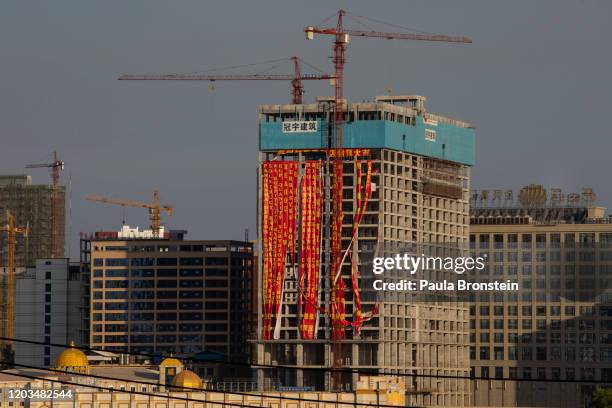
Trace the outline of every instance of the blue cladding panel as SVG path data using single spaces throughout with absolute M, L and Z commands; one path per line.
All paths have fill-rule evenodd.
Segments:
M 417 117 L 415 126 L 403 124 L 391 121 L 377 120 L 362 120 L 344 124 L 343 141 L 344 148 L 384 148 L 409 152 L 425 156 L 438 158 L 470 165 L 475 164 L 475 136 L 474 129 L 459 127 L 439 121 L 437 126 L 425 124 L 422 117 Z M 271 151 L 282 149 L 310 149 L 325 148 L 324 122 L 319 122 L 319 133 L 282 133 L 280 121 L 270 123 L 260 123 L 260 150 Z M 425 139 L 425 128 L 436 131 L 436 141 L 429 141 Z
M 318 132 L 306 132 L 282 133 L 281 122 L 264 122 L 260 123 L 260 150 L 265 151 L 270 151 L 288 149 L 319 149 L 326 148 L 325 121 L 318 121 Z

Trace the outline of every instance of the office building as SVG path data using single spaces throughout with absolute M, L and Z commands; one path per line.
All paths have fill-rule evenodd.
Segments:
M 83 269 L 89 278 L 89 314 L 88 343 L 93 348 L 117 351 L 195 355 L 199 353 L 216 353 L 230 360 L 245 360 L 248 356 L 246 338 L 250 320 L 251 280 L 253 265 L 253 251 L 251 243 L 235 241 L 208 241 L 184 240 L 181 234 L 170 232 L 165 239 L 145 238 L 120 238 L 116 233 L 97 233 L 81 241 Z
M 467 247 L 468 235 L 470 166 L 474 163 L 474 131 L 469 123 L 426 112 L 424 96 L 377 96 L 373 102 L 345 103 L 346 109 L 342 149 L 327 150 L 334 147 L 333 99 L 319 98 L 316 103 L 297 105 L 264 105 L 259 107 L 259 225 L 258 332 L 254 342 L 258 363 L 297 366 L 298 370 L 259 370 L 259 381 L 277 375 L 283 384 L 324 389 L 355 389 L 358 379 L 356 374 L 345 373 L 336 377 L 298 368 L 355 368 L 430 375 L 467 376 L 469 372 L 469 314 L 467 302 L 414 302 L 410 295 L 403 293 L 389 295 L 373 290 L 372 256 L 396 253 L 408 247 L 428 245 Z M 470 402 L 469 384 L 467 380 L 420 377 L 407 380 L 408 405 L 468 406 Z M 340 261 L 334 254 L 348 249 L 339 276 L 331 271 L 332 263 Z M 342 188 L 341 218 L 333 197 L 337 188 Z
M 38 259 L 34 267 L 29 267 L 22 273 L 18 273 L 16 281 L 15 318 L 15 338 L 22 340 L 38 342 L 66 344 L 79 336 L 81 325 L 81 315 L 82 289 L 79 264 L 70 262 L 65 258 L 57 259 Z M 15 358 L 15 363 L 37 366 L 50 367 L 62 350 L 48 346 L 18 342 L 14 342 Z
M 540 406 L 571 407 L 584 406 L 597 384 L 588 381 L 612 381 L 612 284 L 612 220 L 605 216 L 605 208 L 596 205 L 592 189 L 586 189 L 582 192 L 565 194 L 559 189 L 546 189 L 537 185 L 530 185 L 520 190 L 518 196 L 511 191 L 485 190 L 473 192 L 470 224 L 470 244 L 475 254 L 488 257 L 488 266 L 475 279 L 482 281 L 511 280 L 519 283 L 519 292 L 485 292 L 475 295 L 471 313 L 471 344 L 470 357 L 473 376 L 492 379 L 473 381 L 474 406 Z M 496 377 L 534 381 L 495 381 Z M 579 380 L 583 382 L 555 382 Z

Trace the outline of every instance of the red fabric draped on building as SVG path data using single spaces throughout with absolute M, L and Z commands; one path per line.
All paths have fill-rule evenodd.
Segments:
M 301 182 L 301 224 L 300 228 L 301 240 L 300 263 L 300 295 L 298 307 L 301 312 L 300 332 L 303 339 L 316 339 L 316 321 L 319 309 L 319 290 L 321 247 L 321 229 L 323 202 L 323 189 L 321 171 L 321 163 L 317 161 L 307 161 L 305 167 L 304 175 Z
M 295 253 L 295 242 L 297 202 L 298 163 L 289 161 L 262 162 L 263 194 L 263 280 L 264 293 L 263 308 L 264 313 L 263 322 L 263 339 L 272 339 L 272 325 L 280 312 L 286 259 L 288 252 L 292 259 Z

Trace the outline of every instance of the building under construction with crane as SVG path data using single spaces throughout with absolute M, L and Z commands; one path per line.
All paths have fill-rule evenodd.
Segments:
M 474 130 L 468 123 L 426 112 L 423 96 L 379 96 L 373 102 L 347 103 L 342 154 L 342 215 L 333 212 L 334 164 L 327 147 L 333 144 L 333 111 L 325 98 L 308 105 L 260 105 L 259 240 L 259 314 L 256 346 L 258 363 L 287 365 L 309 368 L 374 369 L 389 372 L 467 376 L 469 372 L 468 306 L 459 302 L 417 303 L 399 294 L 395 299 L 373 291 L 372 256 L 377 252 L 380 257 L 413 243 L 466 244 L 468 239 L 469 201 L 469 169 L 474 161 Z M 415 403 L 461 406 L 469 402 L 468 380 L 417 378 L 407 387 Z M 292 370 L 267 373 L 260 369 L 261 378 L 278 375 L 285 384 L 321 388 L 352 387 L 358 379 L 356 374 L 342 373 L 339 380 L 316 371 Z M 341 232 L 342 259 L 334 261 L 334 223 Z
M 407 386 L 409 405 L 465 406 L 470 404 L 469 369 L 469 305 L 461 301 L 418 301 L 407 294 L 388 294 L 373 290 L 372 257 L 393 255 L 402 249 L 411 248 L 420 255 L 425 247 L 461 251 L 468 243 L 470 167 L 474 164 L 475 131 L 469 123 L 427 112 L 424 97 L 416 95 L 379 96 L 368 102 L 352 103 L 344 98 L 344 69 L 346 48 L 351 38 L 362 37 L 466 43 L 472 41 L 463 37 L 348 30 L 342 25 L 346 12 L 340 10 L 335 28 L 306 27 L 308 40 L 319 34 L 334 37 L 334 97 L 316 99 L 314 103 L 263 105 L 259 107 L 258 251 L 258 332 L 254 343 L 258 365 L 258 380 L 263 387 L 266 378 L 279 377 L 283 385 L 324 389 L 354 389 L 359 377 L 352 369 L 391 373 L 419 374 Z M 265 368 L 266 365 L 288 366 L 292 369 Z
M 34 264 L 36 259 L 49 258 L 64 258 L 65 244 L 65 186 L 58 186 L 55 194 L 51 185 L 47 184 L 33 184 L 31 176 L 25 175 L 2 175 L 0 179 L 0 218 L 2 224 L 6 224 L 6 211 L 9 210 L 15 218 L 16 224 L 29 226 L 30 232 L 27 239 L 20 237 L 16 248 L 15 265 L 21 267 Z M 0 249 L 6 249 L 6 236 L 0 235 Z M 2 251 L 2 265 L 6 265 L 7 259 L 6 251 Z M 54 193 L 56 197 L 56 205 L 52 204 Z M 51 215 L 55 213 L 55 218 Z
M 360 368 L 391 373 L 418 373 L 409 387 L 411 405 L 469 406 L 468 305 L 458 301 L 414 303 L 408 296 L 383 297 L 372 290 L 371 263 L 373 254 L 383 255 L 405 246 L 429 244 L 448 246 L 456 253 L 468 241 L 469 169 L 474 162 L 474 131 L 469 123 L 426 112 L 424 97 L 415 95 L 376 97 L 372 102 L 350 103 L 344 96 L 345 53 L 351 37 L 456 43 L 471 43 L 470 38 L 444 35 L 354 30 L 344 28 L 345 17 L 350 17 L 367 26 L 363 20 L 379 21 L 341 11 L 316 26 L 305 27 L 306 38 L 312 40 L 317 35 L 333 37 L 333 74 L 302 75 L 299 58 L 293 57 L 294 75 L 219 75 L 215 74 L 123 75 L 121 80 L 208 80 L 291 80 L 292 104 L 259 106 L 258 227 L 258 327 L 254 345 L 257 358 L 259 387 L 265 388 L 272 377 L 278 377 L 283 385 L 334 390 L 355 387 L 359 375 L 346 369 Z M 303 80 L 332 80 L 334 97 L 320 98 L 314 103 L 303 103 Z M 322 26 L 333 17 L 338 17 L 334 27 Z
M 59 185 L 60 172 L 64 165 L 55 151 L 52 162 L 25 165 L 27 169 L 46 168 L 51 169 L 51 183 L 47 185 L 33 185 L 30 175 L 0 175 L 0 337 L 14 337 L 16 296 L 15 287 L 16 273 L 24 271 L 27 266 L 34 265 L 37 259 L 46 258 L 64 258 L 65 238 L 65 187 Z M 13 353 L 12 343 L 0 342 L 0 353 L 3 357 L 3 361 L 12 361 Z

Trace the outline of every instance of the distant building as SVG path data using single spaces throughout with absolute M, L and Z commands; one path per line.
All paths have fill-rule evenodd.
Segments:
M 29 226 L 30 230 L 27 238 L 17 237 L 17 242 L 15 266 L 33 265 L 37 259 L 43 259 L 52 257 L 51 186 L 46 184 L 42 185 L 32 184 L 31 176 L 23 175 L 0 175 L 0 222 L 5 223 L 6 210 L 10 210 L 14 217 L 17 226 Z M 58 235 L 56 239 L 56 246 L 58 250 L 58 258 L 64 257 L 65 249 L 65 186 L 58 186 L 58 207 L 59 217 L 56 221 L 58 225 Z M 6 234 L 0 234 L 0 248 L 6 248 Z M 6 255 L 2 254 L 3 265 L 6 265 Z
M 35 267 L 28 267 L 23 273 L 17 274 L 16 284 L 15 315 L 15 338 L 39 342 L 66 344 L 79 337 L 81 325 L 82 286 L 80 281 L 79 264 L 71 263 L 65 258 L 58 259 L 40 259 L 36 261 Z M 14 342 L 15 358 L 15 363 L 48 367 L 52 365 L 61 350 L 53 347 L 18 342 Z
M 480 293 L 475 295 L 471 313 L 471 338 L 470 357 L 473 376 L 491 379 L 473 381 L 473 401 L 475 406 L 540 406 L 571 407 L 584 406 L 596 386 L 592 381 L 612 382 L 612 219 L 605 216 L 605 208 L 595 205 L 593 192 L 587 189 L 581 194 L 563 194 L 557 189 L 548 191 L 540 186 L 531 185 L 522 189 L 518 197 L 509 192 L 486 193 L 474 191 L 470 219 L 470 245 L 475 255 L 488 257 L 487 268 L 474 278 L 479 281 L 508 280 L 519 282 L 519 292 Z M 563 382 L 495 381 L 496 378 L 536 380 L 586 381 L 581 383 Z
M 176 233 L 171 231 L 166 239 L 140 238 L 127 239 L 118 237 L 118 233 L 97 233 L 81 241 L 83 268 L 86 277 L 89 295 L 88 344 L 93 348 L 117 351 L 195 355 L 199 353 L 210 353 L 234 360 L 246 361 L 248 354 L 246 339 L 250 321 L 251 293 L 253 266 L 253 248 L 251 243 L 235 241 L 199 241 L 182 239 L 183 232 Z

